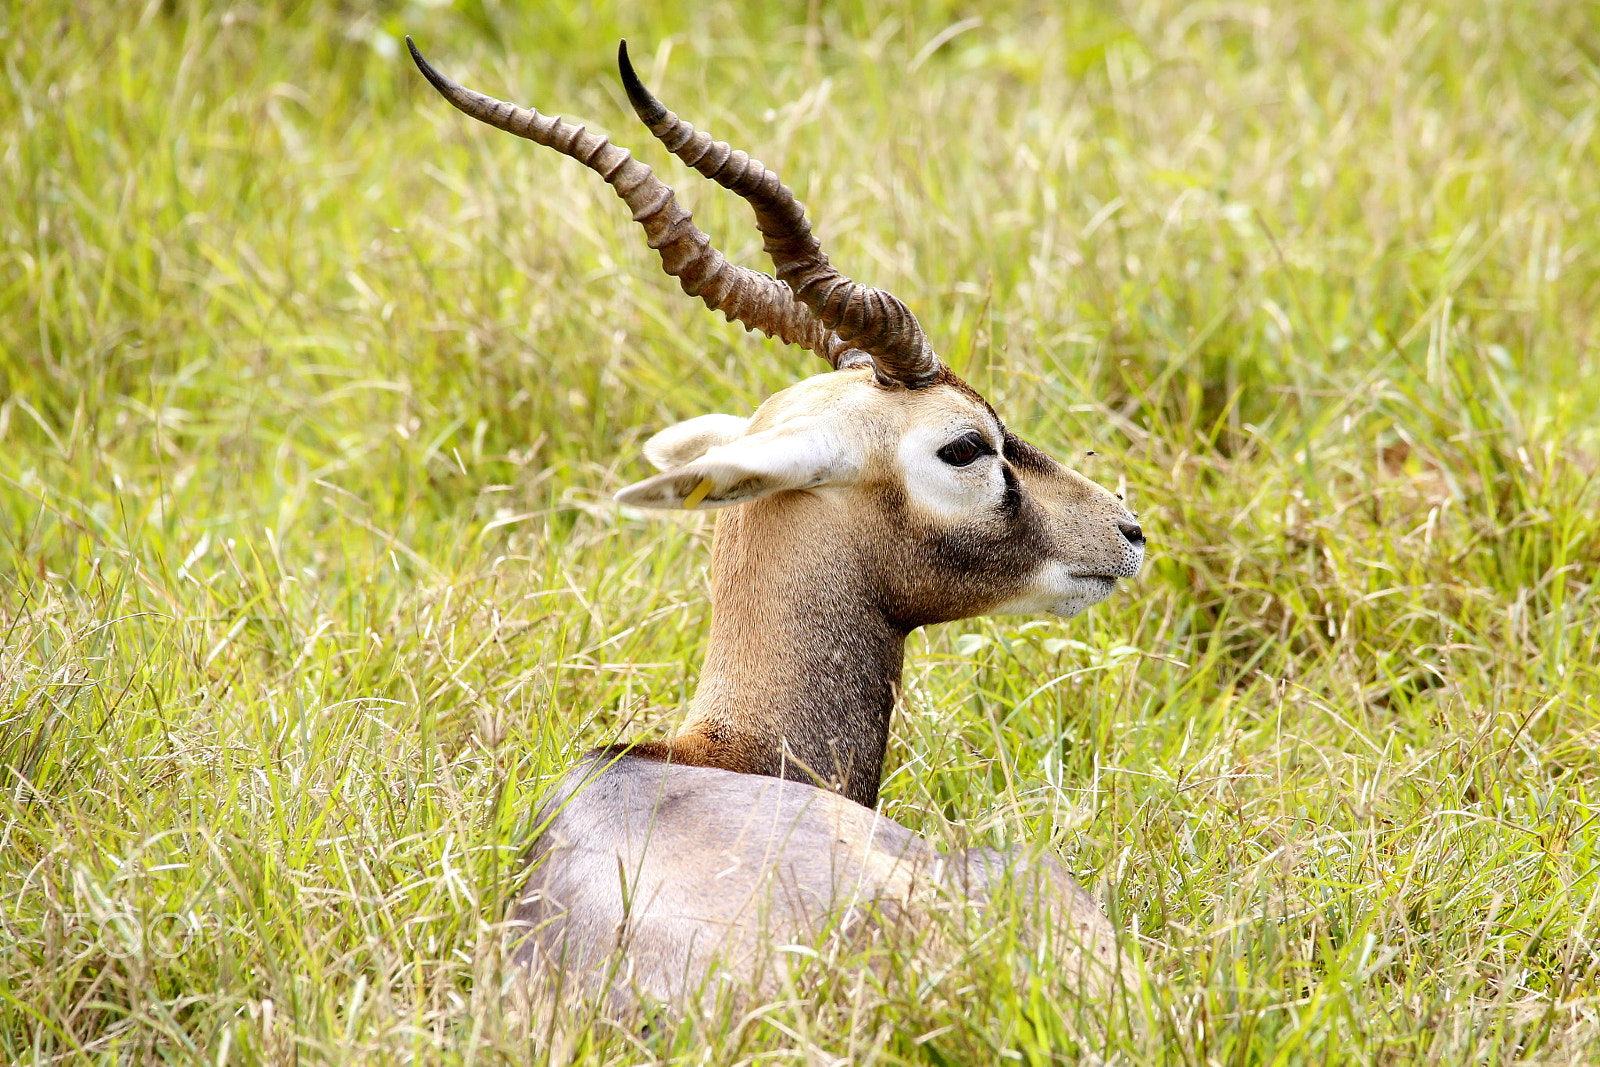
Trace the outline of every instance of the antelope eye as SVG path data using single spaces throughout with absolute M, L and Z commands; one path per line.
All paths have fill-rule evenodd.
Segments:
M 947 444 L 936 453 L 937 457 L 948 465 L 959 467 L 967 466 L 982 456 L 992 454 L 992 450 L 987 441 L 978 432 L 971 432 Z

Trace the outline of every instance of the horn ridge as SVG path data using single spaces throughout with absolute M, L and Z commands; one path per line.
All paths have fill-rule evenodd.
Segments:
M 581 126 L 504 102 L 462 86 L 432 67 L 408 35 L 406 44 L 419 71 L 447 101 L 468 116 L 572 157 L 599 174 L 631 209 L 633 219 L 645 229 L 648 246 L 657 251 L 666 274 L 677 278 L 684 291 L 748 330 L 758 330 L 785 343 L 799 345 L 840 367 L 856 366 L 862 358 L 804 304 L 795 301 L 789 287 L 772 276 L 731 263 L 693 222 L 691 213 L 677 204 L 672 189 L 625 149 Z
M 916 388 L 935 382 L 942 369 L 913 313 L 897 297 L 886 291 L 856 284 L 830 265 L 806 217 L 804 207 L 774 173 L 743 152 L 715 139 L 675 115 L 643 85 L 632 65 L 624 40 L 619 47 L 619 67 L 625 91 L 639 118 L 668 150 L 697 172 L 745 198 L 754 210 L 765 250 L 774 263 L 774 274 L 849 347 L 864 350 L 871 358 L 881 382 Z M 843 288 L 842 301 L 832 299 Z

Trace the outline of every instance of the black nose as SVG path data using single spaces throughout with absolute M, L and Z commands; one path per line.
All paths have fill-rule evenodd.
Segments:
M 1144 545 L 1145 539 L 1141 526 L 1133 522 L 1119 521 L 1117 525 L 1121 533 L 1129 543 L 1136 547 Z

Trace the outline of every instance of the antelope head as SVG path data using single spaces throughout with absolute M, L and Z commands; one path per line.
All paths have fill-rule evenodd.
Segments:
M 437 90 L 465 114 L 578 159 L 613 185 L 682 289 L 733 321 L 818 354 L 834 368 L 773 395 L 750 418 L 706 414 L 658 432 L 644 448 L 659 473 L 616 494 L 620 503 L 646 509 L 731 509 L 719 521 L 713 552 L 713 632 L 701 684 L 683 732 L 662 750 L 678 760 L 827 782 L 865 804 L 873 804 L 906 634 L 918 626 L 980 615 L 1045 612 L 1070 617 L 1103 600 L 1141 568 L 1146 539 L 1120 498 L 1011 433 L 984 398 L 941 363 L 912 312 L 892 294 L 855 283 L 831 266 L 793 193 L 765 166 L 677 118 L 641 84 L 622 45 L 618 58 L 627 95 L 640 118 L 673 155 L 749 203 L 775 269 L 770 275 L 730 263 L 676 202 L 672 190 L 627 151 L 584 129 L 458 86 L 427 63 L 408 38 L 414 61 Z

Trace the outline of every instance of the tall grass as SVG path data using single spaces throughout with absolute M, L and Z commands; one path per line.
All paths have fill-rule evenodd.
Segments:
M 589 745 L 666 729 L 692 689 L 706 629 L 703 519 L 636 520 L 606 498 L 640 472 L 638 441 L 663 423 L 716 409 L 743 413 L 816 363 L 724 324 L 675 291 L 610 192 L 576 164 L 466 121 L 433 96 L 396 47 L 405 32 L 468 85 L 604 127 L 660 168 L 730 255 L 757 265 L 760 247 L 744 206 L 685 174 L 631 121 L 610 66 L 620 36 L 670 106 L 777 167 L 805 200 L 836 263 L 907 298 L 944 354 L 1024 435 L 1130 495 L 1151 535 L 1150 564 L 1126 595 L 1077 621 L 979 620 L 915 637 L 887 771 L 884 811 L 935 838 L 1049 841 L 1105 900 L 1149 976 L 1110 1006 L 1084 1005 L 1056 985 L 1050 963 L 975 949 L 954 968 L 880 984 L 836 967 L 751 1016 L 637 1035 L 595 1026 L 578 1043 L 592 1062 L 1577 1063 L 1600 1058 L 1600 608 L 1600 7 L 1562 2 L 1123 4 L 580 4 L 202 5 L 10 4 L 0 20 L 0 1006 L 0 1057 L 9 1062 L 488 1063 L 543 1055 L 501 1011 L 501 920 L 543 786 Z

